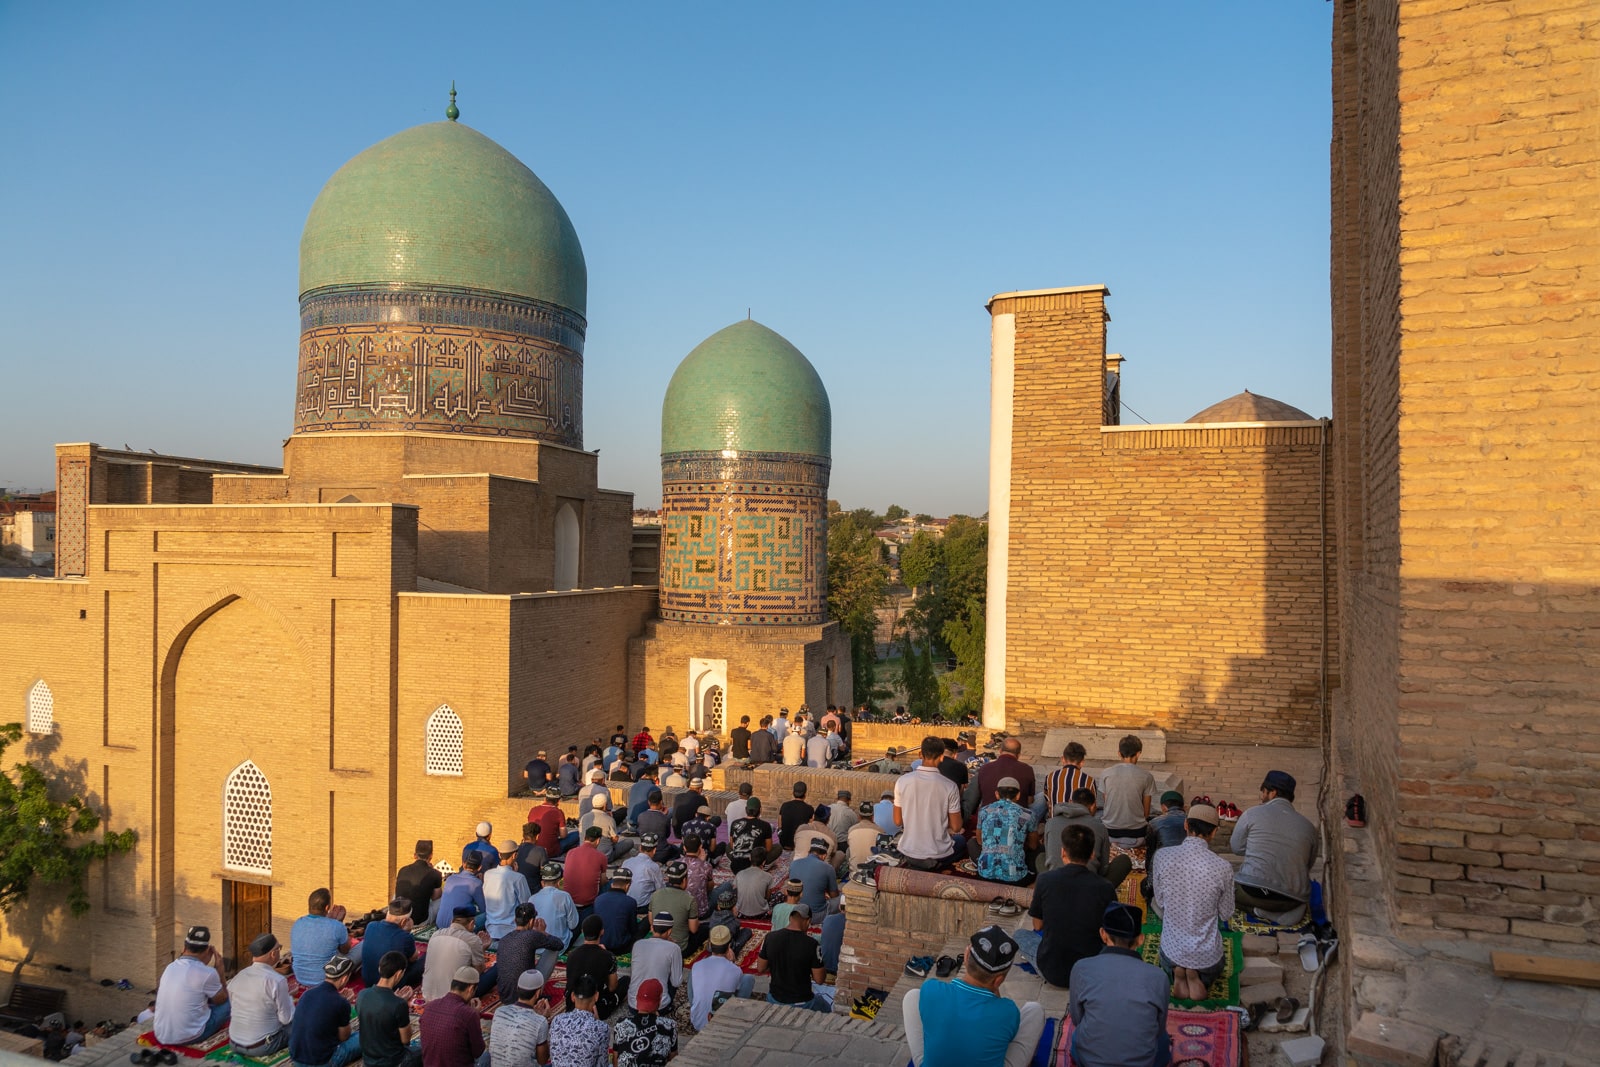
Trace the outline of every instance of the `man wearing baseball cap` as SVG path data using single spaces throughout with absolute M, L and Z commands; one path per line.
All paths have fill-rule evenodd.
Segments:
M 1099 955 L 1079 961 L 1072 969 L 1070 1015 L 1074 1025 L 1070 1055 L 1076 1067 L 1126 1067 L 1132 1063 L 1163 1067 L 1171 1061 L 1171 1047 L 1166 1026 L 1169 990 L 1167 980 L 1159 969 L 1143 961 L 1136 949 L 1143 943 L 1141 910 L 1131 905 L 1114 903 L 1105 907 L 1101 923 L 1102 950 Z
M 1234 878 L 1237 905 L 1275 922 L 1294 922 L 1303 917 L 1310 894 L 1310 869 L 1319 856 L 1319 839 L 1315 826 L 1292 806 L 1297 783 L 1293 776 L 1278 769 L 1266 773 L 1261 788 L 1261 803 L 1243 812 L 1234 827 L 1229 845 L 1234 853 L 1245 857 Z
M 209 927 L 194 926 L 187 929 L 182 953 L 162 973 L 155 1002 L 153 1028 L 156 1039 L 164 1044 L 186 1044 L 201 1040 L 217 1032 L 230 1016 L 230 1007 L 221 957 L 212 945 Z
M 1203 1001 L 1210 985 L 1223 972 L 1226 946 L 1219 933 L 1219 924 L 1231 918 L 1234 908 L 1234 884 L 1232 864 L 1212 851 L 1209 843 L 1219 822 L 1217 808 L 1204 803 L 1191 805 L 1186 819 L 1187 838 L 1179 845 L 1160 849 L 1153 859 L 1154 904 L 1163 921 L 1158 963 L 1172 981 L 1173 997 Z
M 627 1014 L 614 1025 L 611 1048 L 615 1055 L 615 1067 L 663 1067 L 678 1050 L 676 1021 L 662 1010 L 664 989 L 659 979 L 651 978 L 641 982 L 634 999 L 636 1003 Z
M 1017 942 L 998 926 L 989 925 L 972 934 L 959 976 L 948 980 L 930 980 L 905 994 L 903 1008 L 905 1031 L 914 1063 L 921 1067 L 1021 1067 L 1032 1062 L 1045 1023 L 1043 1008 L 1035 1001 L 1020 1005 L 998 992 L 1013 963 L 1020 959 Z
M 976 836 L 968 844 L 969 856 L 976 860 L 980 876 L 987 880 L 1015 884 L 1027 882 L 1033 873 L 1027 858 L 1039 847 L 1039 828 L 1031 810 L 1018 803 L 1022 787 L 1016 778 L 1004 777 L 995 786 L 996 799 L 978 812 Z

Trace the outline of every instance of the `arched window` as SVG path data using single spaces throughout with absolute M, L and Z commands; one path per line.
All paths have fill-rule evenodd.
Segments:
M 270 786 L 266 777 L 252 761 L 246 761 L 230 774 L 225 785 L 224 808 L 224 850 L 223 867 L 229 869 L 270 877 L 272 856 L 271 841 L 272 806 Z
M 430 716 L 426 725 L 426 775 L 463 775 L 464 732 L 461 718 L 446 704 L 436 709 Z
M 39 680 L 29 689 L 27 697 L 27 729 L 32 734 L 49 734 L 54 732 L 55 728 L 53 716 L 53 696 L 51 690 L 43 680 Z
M 563 503 L 556 514 L 554 532 L 555 569 L 554 578 L 554 588 L 558 590 L 574 589 L 578 585 L 581 542 L 580 524 L 575 510 L 570 503 Z

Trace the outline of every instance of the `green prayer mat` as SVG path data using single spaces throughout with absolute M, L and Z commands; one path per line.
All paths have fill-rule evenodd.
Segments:
M 1225 929 L 1220 931 L 1225 945 L 1225 966 L 1223 972 L 1209 987 L 1207 998 L 1200 1001 L 1172 998 L 1171 1003 L 1185 1009 L 1202 1010 L 1220 1009 L 1241 1004 L 1239 977 L 1243 967 L 1242 933 Z M 1149 911 L 1143 929 L 1144 940 L 1140 950 L 1142 958 L 1150 964 L 1159 966 L 1158 959 L 1162 925 L 1160 917 Z

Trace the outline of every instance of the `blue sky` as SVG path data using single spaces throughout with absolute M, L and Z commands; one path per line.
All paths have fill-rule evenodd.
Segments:
M 453 77 L 464 121 L 500 142 L 537 172 L 568 208 L 584 246 L 590 275 L 584 444 L 602 449 L 601 484 L 634 492 L 640 507 L 659 501 L 659 402 L 676 363 L 703 338 L 752 310 L 809 356 L 829 389 L 835 415 L 832 495 L 847 505 L 980 514 L 987 509 L 988 297 L 999 291 L 1095 283 L 1110 285 L 1110 349 L 1126 355 L 1124 401 L 1151 422 L 1175 422 L 1244 387 L 1328 415 L 1329 4 L 1322 1 L 1061 3 L 921 4 L 0 4 L 0 87 L 9 126 L 0 177 L 0 378 L 9 401 L 0 424 L 0 486 L 50 486 L 58 440 L 275 464 L 292 425 L 299 232 L 320 186 L 346 159 L 400 129 L 441 118 Z

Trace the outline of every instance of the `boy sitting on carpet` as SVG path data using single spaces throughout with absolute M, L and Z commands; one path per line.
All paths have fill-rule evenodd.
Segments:
M 1171 1062 L 1171 1043 L 1167 1032 L 1168 982 L 1161 970 L 1143 961 L 1136 949 L 1143 943 L 1141 910 L 1130 905 L 1114 903 L 1106 907 L 1102 917 L 1101 938 L 1105 946 L 1099 955 L 1079 961 L 1072 969 L 1070 1014 L 1074 1027 L 1070 1053 L 1075 1067 L 1167 1067 Z

